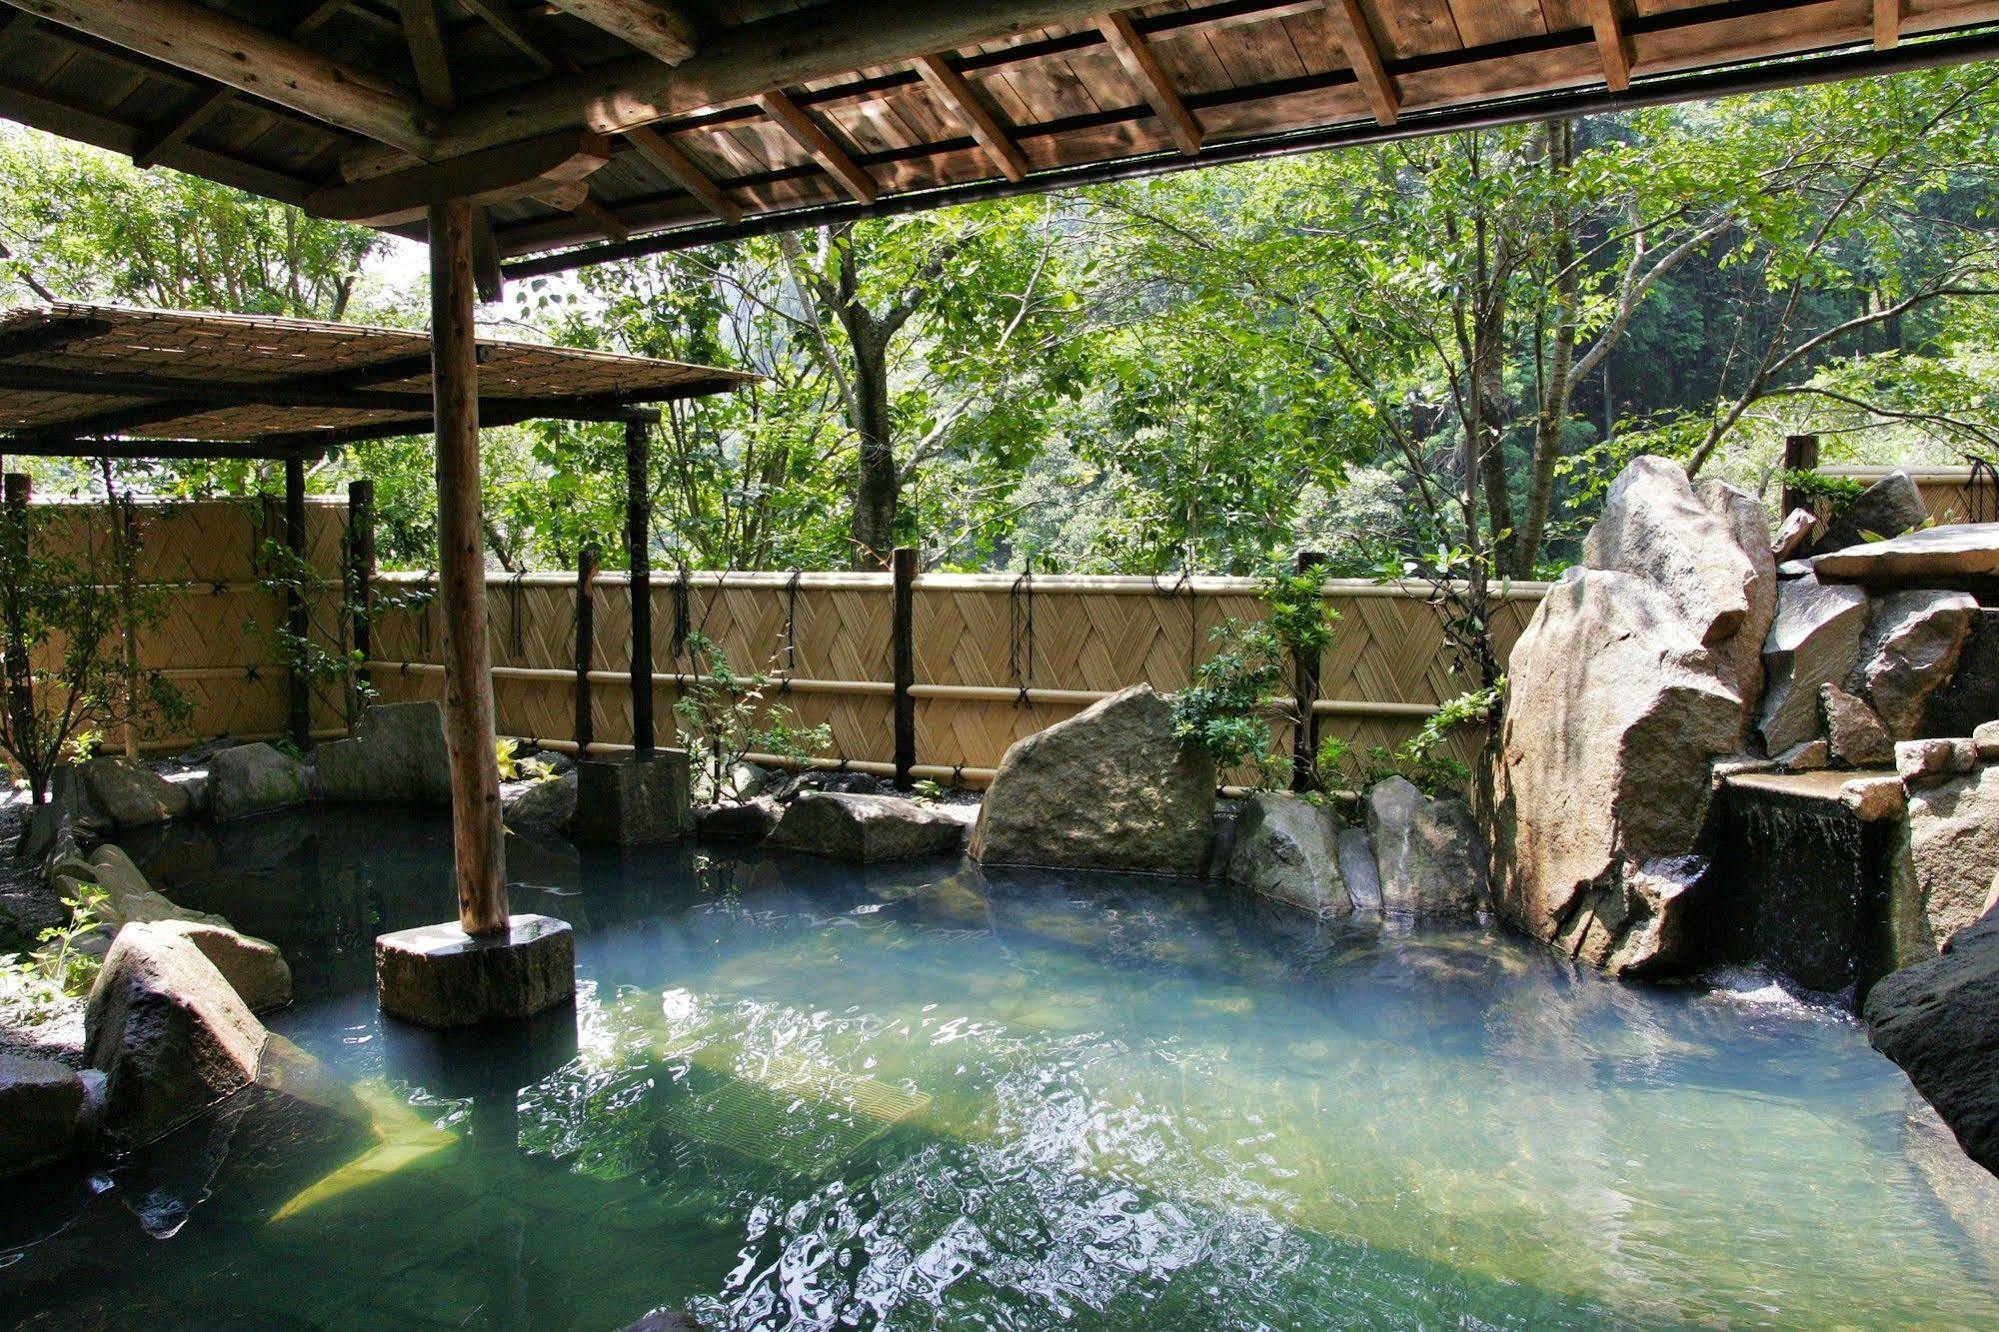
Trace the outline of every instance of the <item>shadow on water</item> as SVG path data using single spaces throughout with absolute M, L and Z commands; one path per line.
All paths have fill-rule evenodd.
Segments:
M 981 872 L 955 860 L 848 869 L 805 859 L 672 848 L 585 856 L 562 844 L 509 844 L 517 907 L 564 916 L 579 930 L 578 1003 L 527 1026 L 438 1036 L 380 1020 L 368 984 L 373 933 L 437 918 L 449 902 L 444 829 L 430 820 L 330 811 L 145 848 L 170 894 L 281 943 L 300 977 L 300 1003 L 271 1021 L 355 1091 L 375 1129 L 364 1143 L 219 1117 L 114 1168 L 51 1174 L 0 1225 L 0 1310 L 33 1325 L 617 1327 L 656 1307 L 690 1308 L 714 1326 L 1216 1327 L 1685 1325 L 1736 1322 L 1982 1325 L 1996 1291 L 1904 1155 L 1906 1091 L 1847 1021 L 1826 1012 L 1618 984 L 1479 931 L 1309 920 L 1173 880 Z

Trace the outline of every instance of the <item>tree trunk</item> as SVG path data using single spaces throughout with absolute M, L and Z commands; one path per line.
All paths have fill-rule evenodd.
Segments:
M 899 503 L 900 479 L 895 457 L 893 431 L 890 418 L 886 338 L 853 337 L 855 382 L 853 386 L 858 455 L 852 526 L 852 568 L 874 572 L 888 566 L 895 543 L 894 533 Z

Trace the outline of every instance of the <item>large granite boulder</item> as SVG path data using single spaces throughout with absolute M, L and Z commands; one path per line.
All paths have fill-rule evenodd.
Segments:
M 1853 586 L 1823 584 L 1810 577 L 1785 581 L 1779 587 L 1775 617 L 1763 646 L 1762 657 L 1767 682 L 1757 723 L 1768 753 L 1774 755 L 1821 735 L 1820 686 L 1844 683 L 1858 662 L 1861 638 L 1867 623 L 1867 596 Z
M 1342 826 L 1334 812 L 1292 793 L 1260 792 L 1246 800 L 1236 821 L 1233 845 L 1226 872 L 1230 885 L 1324 916 L 1346 915 L 1354 909 L 1340 867 L 1338 841 Z
M 191 807 L 190 792 L 183 786 L 164 779 L 139 762 L 121 756 L 97 758 L 81 766 L 80 776 L 93 804 L 115 828 L 126 829 L 147 826 L 188 816 Z
M 801 793 L 786 809 L 765 845 L 773 849 L 799 852 L 855 863 L 870 863 L 957 851 L 962 844 L 965 822 L 943 811 L 899 797 L 810 791 Z
M 560 832 L 568 830 L 575 816 L 578 803 L 579 775 L 573 770 L 561 776 L 529 782 L 503 800 L 503 820 L 509 828 Z
M 1174 734 L 1170 700 L 1142 684 L 1105 698 L 1077 715 L 1015 743 L 1008 750 L 984 800 L 970 849 L 974 858 L 986 863 L 1200 875 L 1208 865 L 1215 805 L 1216 772 L 1212 758 Z
M 362 713 L 354 737 L 318 746 L 314 752 L 313 784 L 315 793 L 325 800 L 364 803 L 448 803 L 450 798 L 449 765 L 440 705 L 434 699 L 409 702 L 372 704 Z
M 1881 719 L 1865 701 L 1831 683 L 1820 686 L 1820 705 L 1831 757 L 1835 762 L 1848 767 L 1893 766 L 1895 759 L 1895 743 Z
M 1976 600 L 1965 592 L 1911 589 L 1878 599 L 1858 660 L 1846 687 L 1867 699 L 1895 739 L 1914 738 L 1921 728 L 1929 696 L 1950 679 L 1978 608 Z
M 1999 717 L 1999 610 L 1981 606 L 1972 617 L 1971 625 L 1949 680 L 1932 690 L 1927 698 L 1919 736 L 1961 736 L 1972 734 L 1978 726 Z
M 192 941 L 153 926 L 135 923 L 118 932 L 85 1005 L 86 1057 L 89 1066 L 105 1074 L 100 1134 L 111 1151 L 126 1151 L 153 1141 L 254 1080 L 267 1033 L 229 983 Z
M 223 749 L 212 758 L 209 779 L 209 795 L 214 818 L 219 821 L 245 818 L 289 808 L 305 801 L 309 795 L 307 767 L 268 744 L 259 742 Z
M 1821 580 L 1881 587 L 1951 587 L 1982 586 L 1999 577 L 1999 523 L 1949 525 L 1911 532 L 1888 540 L 1856 544 L 1817 555 L 1811 562 Z
M 1742 698 L 1754 698 L 1761 676 L 1761 651 L 1775 611 L 1776 574 L 1765 528 L 1752 539 L 1746 519 L 1736 513 L 1733 495 L 1713 490 L 1719 514 L 1701 500 L 1681 465 L 1660 457 L 1643 456 L 1633 460 L 1610 487 L 1600 517 L 1584 541 L 1583 562 L 1588 568 L 1630 574 L 1647 581 L 1664 595 L 1701 645 L 1715 652 L 1723 681 Z
M 1941 954 L 1881 978 L 1869 991 L 1862 1007 L 1871 1044 L 1906 1072 L 1913 1084 L 1949 1126 L 1967 1155 L 1993 1173 L 1999 1173 L 1999 919 L 1985 919 L 1951 937 Z
M 1814 549 L 1818 552 L 1834 551 L 1883 538 L 1897 537 L 1924 524 L 1929 516 L 1918 486 L 1908 472 L 1898 470 L 1876 482 L 1851 501 L 1830 520 Z
M 1999 865 L 1999 767 L 1985 767 L 1971 773 L 1908 786 L 1906 817 L 1907 854 L 1897 873 L 1897 896 L 1909 905 L 1903 916 L 1913 929 L 1910 952 L 1926 952 L 1982 917 Z
M 85 1100 L 83 1084 L 75 1071 L 62 1063 L 0 1053 L 0 1179 L 66 1158 L 77 1144 L 79 1120 Z
M 1469 807 L 1454 797 L 1429 798 L 1405 778 L 1395 777 L 1376 784 L 1368 793 L 1365 805 L 1366 826 L 1375 857 L 1383 910 L 1390 914 L 1432 918 L 1475 915 L 1487 897 L 1486 854 Z
M 1750 608 L 1744 624 L 1725 653 L 1735 673 L 1733 683 L 1749 707 L 1763 693 L 1764 681 L 1762 657 L 1763 637 L 1774 619 L 1779 583 L 1769 521 L 1762 504 L 1754 495 L 1726 482 L 1711 478 L 1700 481 L 1695 488 L 1702 505 L 1726 524 L 1734 540 L 1754 570 L 1748 590 Z
M 1710 794 L 1710 764 L 1736 747 L 1743 701 L 1724 677 L 1725 666 L 1681 617 L 1674 601 L 1642 578 L 1615 572 L 1571 568 L 1547 595 L 1510 655 L 1509 696 L 1495 781 L 1495 906 L 1515 927 L 1613 971 L 1658 974 L 1692 964 L 1685 951 L 1684 905 L 1705 867 L 1700 857 Z
M 292 975 L 287 962 L 277 946 L 210 920 L 176 919 L 155 922 L 156 930 L 193 942 L 254 1013 L 289 1005 L 292 997 Z
M 97 913 L 111 935 L 127 924 L 184 921 L 214 924 L 226 928 L 228 924 L 222 917 L 181 906 L 159 893 L 120 847 L 107 843 L 92 850 L 88 860 L 89 882 L 94 883 L 106 895 Z M 73 867 L 57 872 L 57 889 L 64 897 L 74 896 L 74 889 L 61 883 L 64 878 L 82 877 Z

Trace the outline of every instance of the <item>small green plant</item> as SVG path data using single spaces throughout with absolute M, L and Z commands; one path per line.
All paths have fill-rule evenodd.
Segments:
M 933 803 L 944 795 L 944 789 L 936 780 L 922 779 L 913 783 L 913 797 L 920 803 Z
M 1857 478 L 1833 476 L 1809 469 L 1792 469 L 1782 472 L 1780 483 L 1783 488 L 1797 490 L 1811 504 L 1825 503 L 1835 515 L 1865 492 L 1866 484 Z
M 496 764 L 500 780 L 505 781 L 512 781 L 521 779 L 525 771 L 523 761 L 518 757 L 519 741 L 510 737 L 498 737 L 494 745 Z
M 68 762 L 79 764 L 86 762 L 98 756 L 101 751 L 103 742 L 103 733 L 95 728 L 81 731 L 71 736 L 65 748 L 65 757 Z
M 65 999 L 64 991 L 46 973 L 39 958 L 29 954 L 13 953 L 0 958 L 0 1003 L 16 1012 L 20 1020 L 29 1025 L 40 1025 L 56 1013 Z
M 96 978 L 102 959 L 80 947 L 83 940 L 99 931 L 104 922 L 100 912 L 110 898 L 106 890 L 96 884 L 78 883 L 75 895 L 60 900 L 70 913 L 65 924 L 46 928 L 38 935 L 41 946 L 36 957 L 45 975 L 68 994 L 77 995 L 87 992 Z
M 1337 736 L 1323 739 L 1316 758 L 1323 782 L 1337 781 L 1356 792 L 1394 776 L 1404 777 L 1433 797 L 1445 790 L 1461 789 L 1472 777 L 1468 766 L 1440 751 L 1452 732 L 1464 725 L 1489 720 L 1505 688 L 1503 676 L 1493 687 L 1468 692 L 1440 705 L 1415 735 L 1395 746 L 1372 746 L 1366 752 L 1364 759 L 1357 756 L 1350 742 Z
M 714 800 L 740 803 L 747 798 L 738 779 L 739 767 L 750 753 L 769 755 L 795 767 L 832 747 L 831 725 L 803 726 L 791 708 L 766 696 L 772 678 L 767 671 L 739 679 L 721 648 L 703 634 L 690 633 L 685 641 L 685 650 L 695 666 L 674 709 L 695 767 L 696 785 L 710 791 Z

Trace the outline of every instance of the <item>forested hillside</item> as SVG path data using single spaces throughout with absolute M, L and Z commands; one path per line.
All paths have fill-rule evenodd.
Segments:
M 757 369 L 767 378 L 753 390 L 676 409 L 665 424 L 654 477 L 662 561 L 700 568 L 871 567 L 895 544 L 920 544 L 931 567 L 1137 572 L 1251 571 L 1310 546 L 1350 573 L 1392 566 L 1530 577 L 1566 564 L 1600 487 L 1634 451 L 1664 451 L 1772 497 L 1785 433 L 1818 431 L 1829 460 L 1950 462 L 1999 454 L 1997 68 L 1968 67 L 1610 117 L 1445 137 L 1168 176 L 1145 182 L 736 243 L 519 284 L 487 314 L 496 333 Z M 381 281 L 372 235 L 21 130 L 0 137 L 0 267 L 8 303 L 67 297 L 400 323 L 420 323 L 422 295 Z M 623 443 L 611 427 L 545 426 L 488 433 L 488 544 L 507 568 L 562 566 L 592 539 L 618 558 Z M 424 440 L 355 447 L 314 470 L 316 488 L 371 474 L 381 486 L 385 558 L 420 567 L 430 556 L 429 456 Z M 143 490 L 237 492 L 269 483 L 253 466 L 171 464 L 127 478 Z M 88 461 L 43 466 L 44 488 L 95 485 Z

